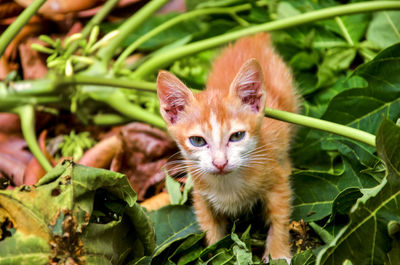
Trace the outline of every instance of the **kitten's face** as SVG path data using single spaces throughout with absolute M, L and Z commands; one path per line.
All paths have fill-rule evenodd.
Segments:
M 175 125 L 170 126 L 169 130 L 177 142 L 184 156 L 190 163 L 193 169 L 199 173 L 207 173 L 217 175 L 222 175 L 236 172 L 238 170 L 247 166 L 251 154 L 257 146 L 258 142 L 259 126 L 262 116 L 244 112 L 240 113 L 241 108 L 235 109 L 231 106 L 227 105 L 216 108 L 207 104 L 210 107 L 200 109 L 197 107 L 188 108 L 187 113 L 187 119 Z
M 265 90 L 263 86 L 263 81 L 261 68 L 255 60 L 250 60 L 241 69 L 229 89 L 205 91 L 195 95 L 181 82 L 174 76 L 167 72 L 160 72 L 157 82 L 158 86 L 158 94 L 161 105 L 161 112 L 167 124 L 169 131 L 178 144 L 193 173 L 220 175 L 232 174 L 249 165 L 250 156 L 258 145 L 259 130 L 262 120 L 265 101 Z

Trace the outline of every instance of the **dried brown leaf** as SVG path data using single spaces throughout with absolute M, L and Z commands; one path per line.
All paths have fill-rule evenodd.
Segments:
M 169 194 L 166 192 L 161 192 L 145 200 L 141 203 L 140 203 L 142 207 L 143 207 L 148 211 L 152 211 L 160 209 L 160 208 L 170 204 L 171 203 L 170 200 Z
M 31 48 L 31 43 L 37 43 L 40 41 L 35 38 L 30 38 L 18 46 L 19 51 L 20 55 L 21 65 L 23 72 L 23 76 L 25 80 L 38 79 L 44 77 L 47 73 L 48 70 L 45 62 L 45 58 L 40 54 L 36 51 Z
M 87 151 L 85 153 L 79 161 L 79 163 L 87 166 L 101 168 L 109 168 L 112 160 L 117 153 L 121 150 L 122 146 L 122 140 L 116 135 L 109 137 L 104 139 L 98 143 L 93 147 Z
M 111 169 L 126 174 L 133 188 L 138 193 L 138 200 L 143 200 L 146 196 L 149 188 L 163 182 L 165 175 L 162 169 L 170 156 L 178 151 L 176 144 L 166 133 L 158 129 L 142 123 L 131 123 L 121 128 L 121 134 L 123 145 L 122 149 L 112 161 Z

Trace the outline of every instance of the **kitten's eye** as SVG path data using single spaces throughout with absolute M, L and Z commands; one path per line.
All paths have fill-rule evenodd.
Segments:
M 239 141 L 243 139 L 245 135 L 245 132 L 244 131 L 240 131 L 235 133 L 234 133 L 230 136 L 229 141 L 231 142 L 235 142 Z
M 192 136 L 188 138 L 190 139 L 189 140 L 192 145 L 196 147 L 201 147 L 206 145 L 207 144 L 204 138 L 203 138 L 199 136 Z

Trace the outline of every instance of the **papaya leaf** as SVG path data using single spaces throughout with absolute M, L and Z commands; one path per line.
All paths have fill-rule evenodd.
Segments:
M 136 260 L 151 253 L 155 246 L 155 234 L 150 221 L 142 209 L 136 202 L 136 195 L 125 176 L 114 172 L 82 166 L 69 161 L 64 161 L 46 175 L 34 186 L 27 186 L 11 191 L 0 191 L 0 219 L 2 223 L 11 222 L 11 228 L 5 230 L 4 237 L 0 242 L 0 264 L 29 264 L 48 264 L 56 261 L 65 262 L 69 260 L 79 264 L 124 264 L 129 260 Z
M 202 233 L 198 225 L 195 215 L 193 211 L 190 207 L 181 205 L 170 205 L 162 208 L 156 211 L 150 212 L 149 215 L 154 223 L 156 234 L 157 242 L 157 246 L 153 254 L 153 258 L 157 257 L 164 251 L 170 247 L 174 243 L 185 239 L 193 234 Z
M 400 199 L 400 158 L 398 155 L 400 151 L 400 128 L 386 118 L 382 123 L 378 131 L 377 138 L 377 147 L 379 155 L 385 162 L 387 169 L 387 174 L 383 182 L 379 185 L 368 190 L 363 191 L 364 195 L 357 202 L 353 207 L 350 213 L 350 221 L 336 236 L 333 241 L 321 250 L 317 256 L 317 264 L 338 264 L 342 263 L 347 259 L 354 264 L 383 264 L 388 262 L 387 254 L 391 248 L 393 240 L 389 236 L 387 229 L 389 222 L 393 220 L 400 221 L 400 207 L 398 202 Z
M 373 42 L 381 48 L 385 48 L 396 43 L 400 42 L 400 11 L 383 11 L 375 13 L 373 18 L 369 26 L 366 36 L 368 40 Z

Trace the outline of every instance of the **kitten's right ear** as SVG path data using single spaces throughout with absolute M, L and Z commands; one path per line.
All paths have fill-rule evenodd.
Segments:
M 193 93 L 174 75 L 166 71 L 159 71 L 157 79 L 157 92 L 160 103 L 160 107 L 161 113 L 163 117 L 166 122 L 172 124 L 176 123 L 179 119 L 186 106 L 194 99 Z

